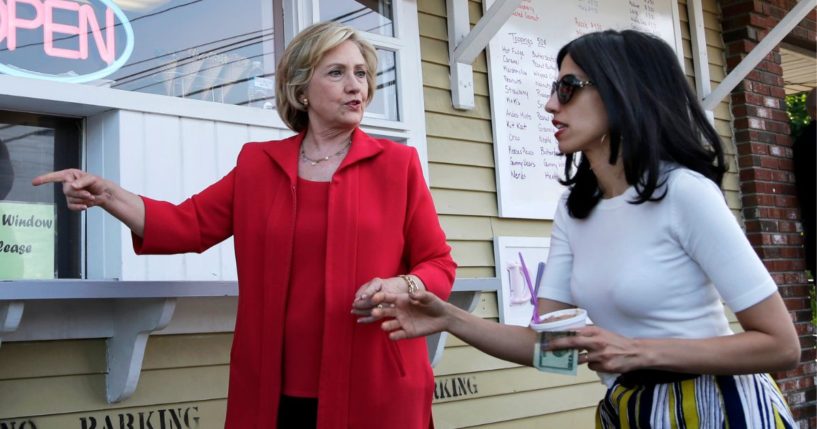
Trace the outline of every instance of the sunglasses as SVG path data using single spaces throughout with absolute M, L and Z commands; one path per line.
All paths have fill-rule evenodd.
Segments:
M 551 90 L 551 96 L 555 93 L 557 96 L 559 102 L 563 105 L 567 104 L 571 99 L 576 89 L 579 89 L 584 87 L 593 85 L 594 83 L 588 80 L 586 81 L 581 80 L 574 75 L 568 74 L 558 80 L 553 82 Z

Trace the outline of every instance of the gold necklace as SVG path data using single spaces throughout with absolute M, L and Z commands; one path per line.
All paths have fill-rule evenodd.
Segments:
M 322 162 L 327 161 L 332 158 L 342 154 L 347 151 L 351 144 L 351 136 L 347 143 L 343 147 L 333 154 L 317 159 L 313 159 L 308 157 L 305 152 L 304 144 L 302 143 L 300 151 L 301 162 L 309 162 L 312 167 Z

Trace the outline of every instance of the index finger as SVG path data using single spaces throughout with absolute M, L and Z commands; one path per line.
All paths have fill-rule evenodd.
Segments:
M 37 186 L 48 183 L 53 183 L 64 182 L 68 180 L 74 179 L 76 176 L 72 173 L 75 172 L 71 169 L 63 170 L 52 172 L 47 173 L 34 178 L 32 181 L 32 185 Z

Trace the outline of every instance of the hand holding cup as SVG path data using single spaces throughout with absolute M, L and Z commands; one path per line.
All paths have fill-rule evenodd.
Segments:
M 576 375 L 579 359 L 577 349 L 560 349 L 554 350 L 550 348 L 550 344 L 554 339 L 574 335 L 573 330 L 586 326 L 587 314 L 586 310 L 577 308 L 561 310 L 545 314 L 540 317 L 541 323 L 531 323 L 530 327 L 538 333 L 537 342 L 534 347 L 534 357 L 533 366 L 542 371 L 570 375 Z

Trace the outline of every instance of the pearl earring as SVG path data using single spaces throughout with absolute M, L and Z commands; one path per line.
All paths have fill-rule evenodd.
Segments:
M 305 98 L 302 100 L 302 104 L 305 106 L 308 106 L 309 103 L 307 98 Z

